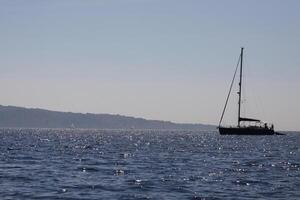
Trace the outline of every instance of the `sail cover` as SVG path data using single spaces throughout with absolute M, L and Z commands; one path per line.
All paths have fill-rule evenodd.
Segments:
M 261 120 L 249 118 L 241 118 L 240 116 L 239 121 L 244 121 L 257 122 L 261 122 Z

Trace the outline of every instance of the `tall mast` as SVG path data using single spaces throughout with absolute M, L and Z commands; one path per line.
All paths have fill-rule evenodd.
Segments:
M 241 103 L 242 87 L 242 72 L 243 56 L 243 48 L 244 50 L 243 46 L 241 49 L 241 53 L 240 58 L 241 56 L 240 65 L 240 78 L 239 85 L 239 89 L 238 96 L 239 94 L 238 109 L 238 127 L 240 127 L 240 117 Z

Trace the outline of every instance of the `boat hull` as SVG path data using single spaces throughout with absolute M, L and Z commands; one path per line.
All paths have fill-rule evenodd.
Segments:
M 275 133 L 273 129 L 266 128 L 260 127 L 219 127 L 219 133 L 222 135 L 274 135 Z

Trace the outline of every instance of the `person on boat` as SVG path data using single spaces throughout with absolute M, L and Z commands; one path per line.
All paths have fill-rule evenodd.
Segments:
M 268 129 L 266 128 L 268 128 L 267 123 L 264 123 L 264 128 Z

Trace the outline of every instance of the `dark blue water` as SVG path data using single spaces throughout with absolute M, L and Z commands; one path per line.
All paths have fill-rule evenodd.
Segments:
M 3 129 L 0 132 L 0 199 L 143 199 L 300 199 L 300 134 L 292 133 L 282 136 L 221 136 L 215 132 L 163 131 L 143 131 L 77 130 Z

